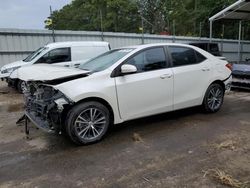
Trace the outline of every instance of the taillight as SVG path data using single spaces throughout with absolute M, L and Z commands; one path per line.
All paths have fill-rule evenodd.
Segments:
M 230 69 L 231 72 L 233 68 L 233 65 L 229 63 L 225 65 L 228 69 Z

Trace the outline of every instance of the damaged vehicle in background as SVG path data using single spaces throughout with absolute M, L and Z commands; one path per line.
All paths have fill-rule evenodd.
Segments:
M 15 87 L 21 94 L 26 88 L 25 82 L 17 78 L 16 74 L 16 70 L 24 66 L 28 66 L 36 64 L 43 64 L 43 63 L 52 65 L 68 67 L 77 67 L 81 64 L 109 50 L 110 50 L 110 45 L 106 42 L 86 41 L 78 42 L 60 42 L 52 43 L 40 48 L 34 52 L 29 55 L 28 57 L 23 60 L 8 64 L 2 67 L 0 71 L 0 79 L 7 81 L 8 85 Z
M 232 84 L 232 88 L 239 88 L 246 89 L 250 89 L 250 59 L 246 59 L 246 61 L 238 64 L 233 64 L 232 76 L 233 76 Z
M 101 55 L 89 61 L 77 68 L 52 67 L 48 65 L 38 65 L 22 68 L 18 70 L 18 78 L 27 82 L 28 86 L 28 90 L 24 93 L 25 99 L 25 111 L 26 117 L 32 121 L 36 126 L 50 132 L 57 132 L 65 131 L 71 140 L 77 144 L 88 144 L 96 142 L 103 138 L 111 124 L 118 124 L 130 120 L 190 107 L 195 106 L 202 106 L 205 111 L 211 113 L 217 112 L 222 107 L 224 96 L 224 92 L 230 87 L 231 77 L 231 66 L 225 61 L 219 59 L 201 49 L 190 45 L 162 43 L 163 44 L 152 44 L 128 47 L 112 50 Z

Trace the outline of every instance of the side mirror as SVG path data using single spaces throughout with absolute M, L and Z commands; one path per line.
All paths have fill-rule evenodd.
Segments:
M 137 70 L 136 66 L 128 64 L 125 64 L 121 66 L 121 73 L 123 74 L 127 74 L 136 73 L 137 71 Z

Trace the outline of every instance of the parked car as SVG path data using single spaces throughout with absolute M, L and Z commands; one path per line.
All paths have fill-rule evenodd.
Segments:
M 0 79 L 7 81 L 10 86 L 14 86 L 21 92 L 25 87 L 25 83 L 22 81 L 16 78 L 16 74 L 15 70 L 21 67 L 25 66 L 29 66 L 35 64 L 39 64 L 43 63 L 68 67 L 78 67 L 80 64 L 85 62 L 92 58 L 97 56 L 109 50 L 110 50 L 110 45 L 106 42 L 83 42 L 60 42 L 52 43 L 40 48 L 31 54 L 23 60 L 8 64 L 2 67 L 0 73 Z M 12 73 L 12 78 L 9 77 Z
M 233 76 L 232 84 L 232 88 L 237 88 L 250 89 L 250 61 L 249 59 L 245 59 L 247 60 L 238 64 L 233 64 L 232 76 Z
M 221 52 L 220 52 L 218 43 L 210 42 L 192 42 L 194 43 L 189 43 L 189 44 L 200 48 L 206 51 L 219 58 L 219 59 L 226 60 L 226 58 L 221 56 Z
M 111 124 L 118 124 L 130 120 L 190 107 L 202 105 L 205 111 L 212 113 L 218 111 L 221 107 L 223 103 L 224 93 L 229 87 L 231 80 L 231 67 L 227 61 L 220 60 L 209 53 L 199 48 L 189 45 L 164 43 L 162 44 L 152 44 L 128 47 L 112 50 L 101 55 L 89 61 L 77 68 L 67 69 L 63 67 L 52 67 L 48 65 L 38 65 L 22 68 L 18 70 L 19 79 L 27 81 L 29 90 L 25 93 L 25 114 L 35 125 L 49 132 L 59 132 L 64 130 L 73 142 L 80 144 L 88 144 L 98 141 L 104 137 Z

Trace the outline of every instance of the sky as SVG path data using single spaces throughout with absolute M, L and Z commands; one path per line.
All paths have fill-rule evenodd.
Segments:
M 51 5 L 53 10 L 57 10 L 70 3 L 73 0 L 0 0 L 0 28 L 9 28 L 30 29 L 44 29 L 44 21 L 48 17 L 50 13 L 49 6 Z

